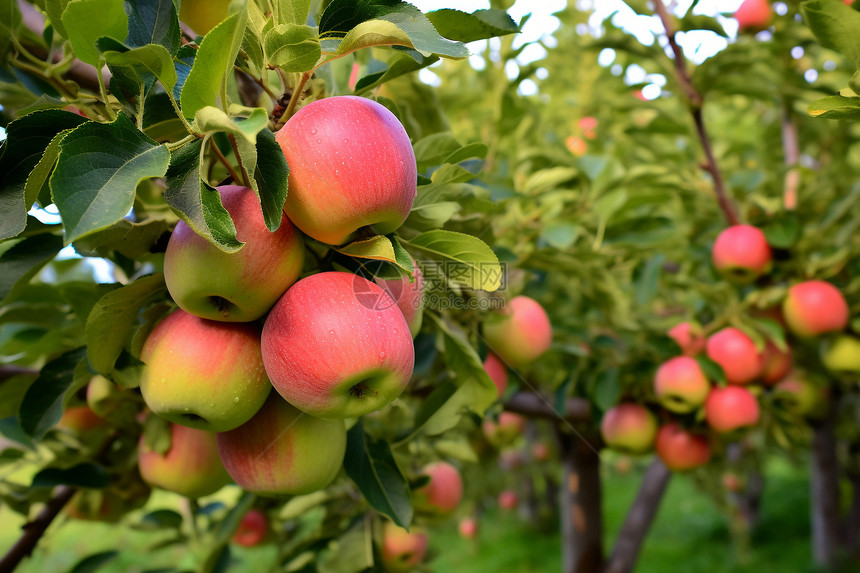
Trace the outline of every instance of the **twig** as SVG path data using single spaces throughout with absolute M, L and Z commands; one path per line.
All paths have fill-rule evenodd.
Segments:
M 798 164 L 800 157 L 797 127 L 793 119 L 789 103 L 784 101 L 782 107 L 782 141 L 784 153 L 784 161 L 787 168 L 784 187 L 783 204 L 785 210 L 792 211 L 797 208 L 797 198 L 800 175 Z
M 299 81 L 294 90 L 288 105 L 284 113 L 279 119 L 279 123 L 283 123 L 293 115 L 296 106 L 304 90 L 305 85 L 312 75 L 308 72 L 303 72 Z
M 210 147 L 213 151 L 217 158 L 223 163 L 234 182 L 238 183 L 242 181 L 242 179 L 235 171 L 232 166 L 227 160 L 218 147 L 216 142 L 213 139 L 210 143 Z
M 56 487 L 53 495 L 36 518 L 23 526 L 23 534 L 0 561 L 0 573 L 11 573 L 25 557 L 29 556 L 46 530 L 55 518 L 76 492 L 76 488 L 63 485 Z
M 530 392 L 518 391 L 503 405 L 505 410 L 531 417 L 549 418 L 555 420 L 562 418 L 570 422 L 585 422 L 591 419 L 590 405 L 588 401 L 577 398 L 568 398 L 565 403 L 565 409 L 562 413 L 556 411 L 548 405 L 546 401 L 539 396 Z

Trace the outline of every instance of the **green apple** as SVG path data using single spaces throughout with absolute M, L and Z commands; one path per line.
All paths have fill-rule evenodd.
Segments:
M 824 353 L 823 358 L 824 365 L 832 372 L 843 372 L 860 373 L 860 340 L 856 337 L 848 335 L 841 335 L 828 347 Z

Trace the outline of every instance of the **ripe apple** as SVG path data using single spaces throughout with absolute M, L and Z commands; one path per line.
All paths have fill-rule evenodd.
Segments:
M 326 420 L 303 413 L 286 402 L 276 393 L 272 393 L 261 409 L 249 421 L 235 429 L 217 434 L 218 452 L 227 471 L 237 484 L 244 489 L 261 495 L 306 494 L 326 487 L 334 480 L 342 465 L 346 448 L 346 430 L 343 420 Z
M 712 252 L 712 260 L 716 269 L 723 277 L 734 282 L 743 284 L 751 282 L 769 270 L 772 262 L 772 253 L 764 234 L 760 229 L 749 225 L 734 225 L 722 231 L 718 236 L 714 244 Z
M 266 227 L 259 201 L 252 189 L 233 185 L 218 187 L 222 203 L 231 216 L 236 227 L 237 239 L 246 244 L 236 253 L 226 253 L 196 233 L 183 221 L 178 222 L 168 242 L 164 260 L 164 278 L 171 296 L 180 308 L 195 315 L 212 320 L 236 322 L 250 322 L 264 315 L 284 292 L 297 280 L 302 270 L 304 258 L 304 247 L 301 235 L 284 215 L 277 231 L 271 233 Z
M 756 425 L 759 421 L 760 413 L 759 405 L 754 395 L 745 388 L 737 386 L 728 386 L 712 388 L 705 404 L 705 415 L 709 426 L 719 433 L 727 433 L 743 428 Z
M 513 442 L 517 437 L 521 435 L 525 427 L 525 418 L 518 414 L 510 412 L 504 411 L 499 415 L 498 424 L 490 419 L 486 419 L 483 423 L 482 430 L 488 441 L 497 447 L 507 445 Z
M 497 320 L 491 320 L 483 323 L 483 333 L 490 350 L 496 354 L 506 363 L 515 368 L 523 368 L 543 354 L 550 347 L 552 340 L 552 328 L 547 313 L 539 303 L 530 297 L 519 295 L 507 302 L 504 314 Z
M 260 347 L 260 329 L 255 324 L 217 322 L 199 318 L 180 309 L 167 316 L 152 331 L 144 344 L 140 358 L 146 365 L 142 375 L 140 388 L 145 402 L 154 413 L 172 422 L 208 431 L 225 431 L 235 428 L 250 419 L 263 403 L 271 389 L 263 365 Z
M 404 275 L 401 279 L 391 280 L 376 279 L 376 283 L 389 294 L 403 314 L 413 338 L 417 335 L 421 328 L 423 320 L 423 299 L 424 287 L 423 274 L 413 258 L 414 280 L 410 282 L 409 277 Z
M 653 444 L 657 430 L 657 420 L 653 413 L 643 406 L 635 403 L 628 402 L 619 404 L 607 411 L 601 422 L 601 434 L 607 446 L 618 451 L 633 454 L 644 453 L 650 450 Z
M 841 292 L 833 285 L 823 281 L 813 280 L 797 284 L 791 287 L 783 303 L 783 313 L 789 329 L 795 334 L 802 337 L 811 337 L 829 332 L 842 331 L 846 326 L 849 319 L 849 311 L 847 303 Z
M 517 493 L 511 490 L 505 490 L 500 493 L 498 497 L 498 503 L 500 508 L 504 510 L 509 511 L 516 509 L 519 504 L 519 498 Z
M 408 216 L 417 193 L 417 165 L 409 137 L 397 118 L 383 106 L 368 99 L 352 96 L 338 96 L 315 101 L 301 108 L 275 136 L 290 166 L 289 192 L 284 209 L 290 219 L 306 234 L 326 244 L 339 245 L 352 240 L 358 230 L 367 228 L 375 234 L 387 234 L 395 231 Z
M 785 352 L 781 351 L 774 343 L 768 341 L 763 352 L 762 357 L 764 364 L 762 379 L 764 383 L 770 385 L 774 384 L 785 377 L 791 369 L 793 362 L 791 350 L 788 346 Z
M 588 146 L 586 141 L 583 138 L 573 135 L 567 138 L 565 143 L 567 148 L 574 156 L 579 157 L 583 157 L 587 152 Z
M 478 530 L 478 524 L 475 518 L 470 517 L 466 517 L 461 519 L 458 525 L 458 531 L 462 539 L 472 540 L 477 536 Z
M 696 360 L 688 356 L 679 356 L 671 359 L 662 364 L 657 370 L 654 381 L 655 393 L 662 406 L 673 412 L 680 413 L 688 413 L 701 406 L 707 397 L 711 386 Z
M 496 355 L 490 352 L 487 356 L 483 363 L 484 368 L 487 373 L 497 388 L 499 397 L 501 397 L 507 388 L 508 382 L 508 376 L 506 367 Z
M 671 338 L 680 346 L 682 353 L 686 356 L 697 356 L 705 347 L 705 339 L 701 327 L 697 324 L 687 322 L 683 322 L 670 329 L 667 334 Z
M 860 339 L 853 336 L 845 335 L 840 335 L 827 349 L 824 353 L 823 358 L 824 365 L 832 372 L 849 372 L 856 373 L 860 372 Z
M 775 398 L 789 411 L 799 416 L 814 420 L 820 420 L 827 416 L 829 408 L 830 396 L 828 387 L 819 385 L 797 376 L 791 376 L 778 384 L 774 389 Z
M 243 517 L 240 522 L 236 531 L 232 537 L 232 541 L 237 544 L 246 547 L 253 547 L 258 545 L 263 542 L 268 532 L 268 520 L 264 512 L 255 508 L 251 508 Z
M 656 453 L 671 471 L 686 471 L 706 464 L 710 458 L 710 445 L 705 437 L 682 428 L 678 423 L 672 423 L 661 426 L 658 432 L 655 445 Z
M 742 331 L 732 326 L 721 330 L 709 337 L 706 344 L 706 351 L 709 358 L 721 366 L 725 374 L 728 383 L 742 385 L 750 383 L 762 375 L 764 368 L 764 361 L 752 340 Z
M 262 335 L 262 352 L 266 370 L 276 390 L 292 405 L 312 415 L 327 418 L 356 417 L 383 408 L 399 396 L 408 383 L 414 367 L 414 347 L 409 328 L 403 315 L 385 291 L 374 283 L 359 276 L 343 272 L 324 272 L 301 279 L 287 291 L 276 304 L 266 320 Z
M 198 498 L 213 494 L 231 481 L 220 460 L 216 444 L 216 437 L 214 433 L 196 429 L 177 424 L 171 424 L 171 447 L 164 455 L 149 448 L 143 435 L 139 443 L 138 460 L 141 477 L 150 485 L 174 492 L 189 498 Z
M 430 513 L 438 515 L 446 515 L 452 513 L 459 505 L 463 495 L 463 483 L 460 474 L 456 468 L 447 462 L 436 462 L 425 467 L 421 473 L 428 476 L 430 480 L 427 484 L 413 491 L 416 506 Z
M 107 425 L 106 421 L 93 412 L 89 406 L 74 406 L 66 409 L 57 423 L 55 427 L 77 434 L 88 432 L 92 430 L 104 427 Z
M 428 534 L 422 529 L 413 526 L 409 532 L 391 522 L 386 522 L 383 529 L 382 562 L 386 570 L 392 573 L 406 573 L 412 571 L 423 559 L 427 549 L 428 541 Z
M 220 22 L 227 17 L 230 0 L 183 0 L 180 7 L 179 15 L 179 19 L 191 28 L 197 35 L 205 35 Z
M 740 30 L 754 31 L 759 31 L 766 28 L 769 24 L 773 14 L 772 9 L 768 0 L 744 0 L 735 13 L 734 16 L 738 23 Z

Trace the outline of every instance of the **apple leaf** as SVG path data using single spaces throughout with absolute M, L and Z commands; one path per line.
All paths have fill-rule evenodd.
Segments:
M 65 38 L 68 38 L 68 34 L 63 25 L 62 18 L 63 13 L 70 0 L 46 0 L 45 3 L 46 12 L 55 31 Z
M 238 136 L 252 144 L 256 143 L 257 134 L 266 127 L 268 120 L 268 114 L 264 108 L 253 108 L 248 118 L 236 122 L 221 110 L 213 106 L 207 106 L 197 110 L 192 127 L 196 133 L 203 135 L 213 135 L 218 132 L 222 132 Z M 238 108 L 233 107 L 231 111 Z
M 170 153 L 166 147 L 159 145 L 139 131 L 125 114 L 121 113 L 113 123 L 107 124 L 92 122 L 83 125 L 68 135 L 60 144 L 61 149 L 54 172 L 50 180 L 52 194 L 64 224 L 66 245 L 76 239 L 109 226 L 125 216 L 133 206 L 135 190 L 139 182 L 147 178 L 164 176 L 170 160 Z
M 237 529 L 243 517 L 252 506 L 256 497 L 253 493 L 248 492 L 244 492 L 241 497 L 237 500 L 236 505 L 232 508 L 224 519 L 219 522 L 215 531 L 215 540 L 216 544 L 227 544 Z
M 128 341 L 141 309 L 149 303 L 164 295 L 166 290 L 162 274 L 143 276 L 130 284 L 105 294 L 94 307 L 87 318 L 85 332 L 87 344 L 87 353 L 90 365 L 99 373 L 108 374 L 113 370 L 118 357 Z
M 366 571 L 374 566 L 374 560 L 372 546 L 373 528 L 371 519 L 360 519 L 355 522 L 345 533 L 338 538 L 336 544 L 333 544 L 333 550 L 319 562 L 319 571 L 343 573 L 358 573 Z
M 860 97 L 845 97 L 841 95 L 830 96 L 816 100 L 808 106 L 808 112 L 810 116 L 832 119 L 860 120 Z
M 111 70 L 121 69 L 125 75 L 142 85 L 146 82 L 146 76 L 150 74 L 156 77 L 168 91 L 172 91 L 177 82 L 177 75 L 174 63 L 170 54 L 166 48 L 157 44 L 150 44 L 125 51 L 106 51 L 104 54 L 106 62 Z
M 129 258 L 137 258 L 147 253 L 156 241 L 169 230 L 169 223 L 162 219 L 148 219 L 138 223 L 123 219 L 105 229 L 78 240 L 73 243 L 76 252 L 84 256 L 106 257 L 114 250 Z
M 306 24 L 310 10 L 311 0 L 276 0 L 272 3 L 274 20 L 276 24 Z
M 377 69 L 365 76 L 359 79 L 355 87 L 355 94 L 363 93 L 372 89 L 383 83 L 409 73 L 419 70 L 432 64 L 440 59 L 435 56 L 421 56 L 421 60 L 417 61 L 409 55 L 401 51 L 395 51 L 391 55 L 386 63 L 382 65 L 382 69 Z
M 120 555 L 119 551 L 114 550 L 110 550 L 89 555 L 79 560 L 69 572 L 70 573 L 92 573 L 114 560 Z
M 344 462 L 344 468 L 347 474 L 356 484 L 371 506 L 378 511 L 390 517 L 399 526 L 408 528 L 412 521 L 413 513 L 408 483 L 393 457 L 389 444 L 382 440 L 377 440 L 365 433 L 360 420 L 347 433 L 347 447 Z
M 62 23 L 68 33 L 68 38 L 74 50 L 76 56 L 82 61 L 99 68 L 100 53 L 96 46 L 97 39 L 105 36 L 122 40 L 128 36 L 128 17 L 124 9 L 124 5 L 114 0 L 70 0 L 62 14 Z
M 270 29 L 265 35 L 263 46 L 266 62 L 272 66 L 280 67 L 283 71 L 296 73 L 308 71 L 314 68 L 321 56 L 321 45 L 316 30 L 310 26 L 302 24 L 280 24 Z
M 376 46 L 389 46 L 396 45 L 414 48 L 408 35 L 393 23 L 386 20 L 373 19 L 361 23 L 347 33 L 336 49 L 335 54 L 344 55 L 360 49 Z
M 180 46 L 181 36 L 177 10 L 173 0 L 124 0 L 125 10 L 128 15 L 128 35 L 124 44 L 132 48 L 142 47 L 151 44 L 163 46 L 171 57 L 176 54 Z
M 838 51 L 844 55 L 856 65 L 860 67 L 860 38 L 858 38 L 857 31 L 860 27 L 860 12 L 840 2 L 835 2 L 831 0 L 810 0 L 800 4 L 810 28 L 822 46 Z
M 11 247 L 0 255 L 0 302 L 5 302 L 9 299 L 14 299 L 25 287 L 36 273 L 57 255 L 62 248 L 62 238 L 57 235 L 49 234 L 39 234 L 25 239 Z
M 441 35 L 451 40 L 466 43 L 479 40 L 516 33 L 521 30 L 506 11 L 498 9 L 484 9 L 468 13 L 453 9 L 442 9 L 426 13 L 427 17 Z
M 439 229 L 426 232 L 410 240 L 406 245 L 421 250 L 448 261 L 446 268 L 446 275 L 450 281 L 476 290 L 495 291 L 501 285 L 502 271 L 495 253 L 480 239 L 466 234 Z
M 335 250 L 343 254 L 353 257 L 365 259 L 388 261 L 396 264 L 396 257 L 394 249 L 390 239 L 383 235 L 377 235 L 370 238 L 356 241 L 341 247 L 335 247 Z
M 267 129 L 263 129 L 257 136 L 256 148 L 257 154 L 257 164 L 253 180 L 256 182 L 264 218 L 268 229 L 273 232 L 278 229 L 283 219 L 283 207 L 288 194 L 289 167 L 284 154 L 277 142 L 273 133 Z
M 171 529 L 180 530 L 184 521 L 183 515 L 173 510 L 167 509 L 159 509 L 148 513 L 142 517 L 140 523 L 133 525 L 134 529 L 149 531 L 156 531 L 162 529 Z
M 53 487 L 59 485 L 65 485 L 95 489 L 106 488 L 110 483 L 110 477 L 104 467 L 89 463 L 81 463 L 68 468 L 46 468 L 36 473 L 32 480 L 31 487 Z
M 39 440 L 51 428 L 58 422 L 62 415 L 65 396 L 74 385 L 80 363 L 85 366 L 86 348 L 82 347 L 64 353 L 57 358 L 47 363 L 41 370 L 38 377 L 29 388 L 20 405 L 18 415 L 21 428 L 29 437 Z

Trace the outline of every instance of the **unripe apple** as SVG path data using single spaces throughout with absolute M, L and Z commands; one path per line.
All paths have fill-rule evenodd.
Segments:
M 710 458 L 710 445 L 705 437 L 682 428 L 677 422 L 661 426 L 657 434 L 655 445 L 656 452 L 667 467 L 673 471 L 686 471 L 706 464 Z
M 164 278 L 171 296 L 180 308 L 197 316 L 212 320 L 236 322 L 250 322 L 264 315 L 284 292 L 297 280 L 302 270 L 304 258 L 304 247 L 301 235 L 284 215 L 277 231 L 271 233 L 266 226 L 259 201 L 252 189 L 233 185 L 218 187 L 222 203 L 234 221 L 237 239 L 245 243 L 238 252 L 226 253 L 196 233 L 183 221 L 178 222 L 168 242 L 164 260 Z
M 408 276 L 404 276 L 400 279 L 392 280 L 384 280 L 376 277 L 375 282 L 391 296 L 403 314 L 413 338 L 417 335 L 421 328 L 423 320 L 423 301 L 424 285 L 423 274 L 413 258 L 414 279 L 411 283 Z
M 403 315 L 379 286 L 363 277 L 343 272 L 324 272 L 301 279 L 281 297 L 268 316 L 262 334 L 262 351 L 266 370 L 276 390 L 292 405 L 314 416 L 329 418 L 357 417 L 385 407 L 400 395 L 408 383 L 414 367 L 414 347 L 409 328 Z
M 772 253 L 764 234 L 760 229 L 749 225 L 734 225 L 722 231 L 718 236 L 714 244 L 712 252 L 712 261 L 717 271 L 728 280 L 743 284 L 751 282 L 769 270 L 772 262 Z
M 813 280 L 797 284 L 791 287 L 783 303 L 783 313 L 788 326 L 793 333 L 802 337 L 811 337 L 830 332 L 841 331 L 846 327 L 849 319 L 849 311 L 847 303 L 841 292 L 833 285 L 823 281 Z
M 478 523 L 473 517 L 466 517 L 461 519 L 458 525 L 458 531 L 462 539 L 472 540 L 477 536 L 478 530 Z
M 95 375 L 90 380 L 87 386 L 86 396 L 87 404 L 95 415 L 103 418 L 110 412 L 107 402 L 117 391 L 115 384 L 101 375 Z
M 700 325 L 688 322 L 684 322 L 677 325 L 668 331 L 667 335 L 675 341 L 680 346 L 682 353 L 686 356 L 697 356 L 705 347 L 705 338 Z
M 764 368 L 764 362 L 752 339 L 739 329 L 733 327 L 729 327 L 721 330 L 709 337 L 706 344 L 706 351 L 709 358 L 721 366 L 729 383 L 742 385 L 750 383 L 762 375 Z
M 765 28 L 769 25 L 773 12 L 768 0 L 744 0 L 735 13 L 734 16 L 738 23 L 740 30 L 759 31 Z
M 205 35 L 228 15 L 228 6 L 231 0 L 182 0 L 179 13 L 179 19 L 190 27 L 193 31 L 199 35 Z
M 217 434 L 218 452 L 226 470 L 239 486 L 246 490 L 262 495 L 305 494 L 322 489 L 332 482 L 342 466 L 346 447 L 346 430 L 343 420 L 324 420 L 304 413 L 287 403 L 277 393 L 272 393 L 261 409 L 247 422 L 238 428 Z
M 416 506 L 430 513 L 441 515 L 451 514 L 459 505 L 463 495 L 463 483 L 460 474 L 456 468 L 447 462 L 436 462 L 425 467 L 421 473 L 431 478 L 428 483 L 413 492 Z
M 413 526 L 409 532 L 391 522 L 386 522 L 383 529 L 383 540 L 381 554 L 383 564 L 386 570 L 392 573 L 406 573 L 412 571 L 424 558 L 428 544 L 428 534 L 422 529 Z
M 704 403 L 711 386 L 696 360 L 687 356 L 679 356 L 671 359 L 661 365 L 657 370 L 654 381 L 655 393 L 662 406 L 673 412 L 680 413 L 688 413 L 698 408 Z
M 523 433 L 525 426 L 525 418 L 518 414 L 510 412 L 504 411 L 499 416 L 497 423 L 490 419 L 486 419 L 483 423 L 482 430 L 488 441 L 497 447 L 507 445 L 511 443 Z
M 368 228 L 376 234 L 387 234 L 395 231 L 408 216 L 417 193 L 417 165 L 409 137 L 397 118 L 385 107 L 368 99 L 352 96 L 338 96 L 315 101 L 301 108 L 275 136 L 290 166 L 289 191 L 284 208 L 288 216 L 303 232 L 317 240 L 330 245 L 340 245 L 353 239 L 359 229 Z
M 496 355 L 490 352 L 487 356 L 483 363 L 483 367 L 497 388 L 498 394 L 501 398 L 507 388 L 508 382 L 508 376 L 506 367 Z
M 760 408 L 755 396 L 745 388 L 737 386 L 714 387 L 707 398 L 705 405 L 705 415 L 709 426 L 719 433 L 728 433 L 739 429 L 756 425 L 760 417 Z
M 253 547 L 258 545 L 263 542 L 268 532 L 268 520 L 264 512 L 256 508 L 252 508 L 243 516 L 236 531 L 232 537 L 232 541 L 237 544 L 246 547 Z
M 208 431 L 224 431 L 235 428 L 250 419 L 263 403 L 272 388 L 264 371 L 260 345 L 260 329 L 252 323 L 230 323 L 205 320 L 178 309 L 162 320 L 149 335 L 142 349 L 140 359 L 147 365 L 143 372 L 140 389 L 146 403 L 155 414 L 172 422 Z
M 231 481 L 220 460 L 216 444 L 216 437 L 214 433 L 196 429 L 177 424 L 171 424 L 171 447 L 164 455 L 149 448 L 143 435 L 139 443 L 138 461 L 141 477 L 150 485 L 174 492 L 189 498 L 198 498 L 213 494 Z
M 762 354 L 762 357 L 764 365 L 762 379 L 765 384 L 772 385 L 784 378 L 790 372 L 793 362 L 791 349 L 787 347 L 785 352 L 781 351 L 774 343 L 768 341 Z
M 827 416 L 829 408 L 830 397 L 829 390 L 826 386 L 819 385 L 802 378 L 791 376 L 777 385 L 774 389 L 774 394 L 777 400 L 789 411 L 799 416 L 814 420 L 820 420 Z
M 498 503 L 500 508 L 504 510 L 509 511 L 516 509 L 519 504 L 519 498 L 517 493 L 511 490 L 505 490 L 500 493 L 498 497 Z
M 530 297 L 519 295 L 507 302 L 504 314 L 497 320 L 491 320 L 483 323 L 483 333 L 489 349 L 514 368 L 523 368 L 539 357 L 550 347 L 552 340 L 552 328 L 547 313 L 539 303 Z
M 828 347 L 823 356 L 823 363 L 831 372 L 849 372 L 856 373 L 860 372 L 860 339 L 853 336 L 845 335 L 841 335 Z
M 89 406 L 75 406 L 66 409 L 57 423 L 56 427 L 62 429 L 78 434 L 105 427 L 107 424 L 105 420 L 93 412 Z
M 600 428 L 603 439 L 607 446 L 618 451 L 633 454 L 639 454 L 647 452 L 652 448 L 657 430 L 657 420 L 653 413 L 643 406 L 635 403 L 621 403 L 607 411 L 602 419 Z

